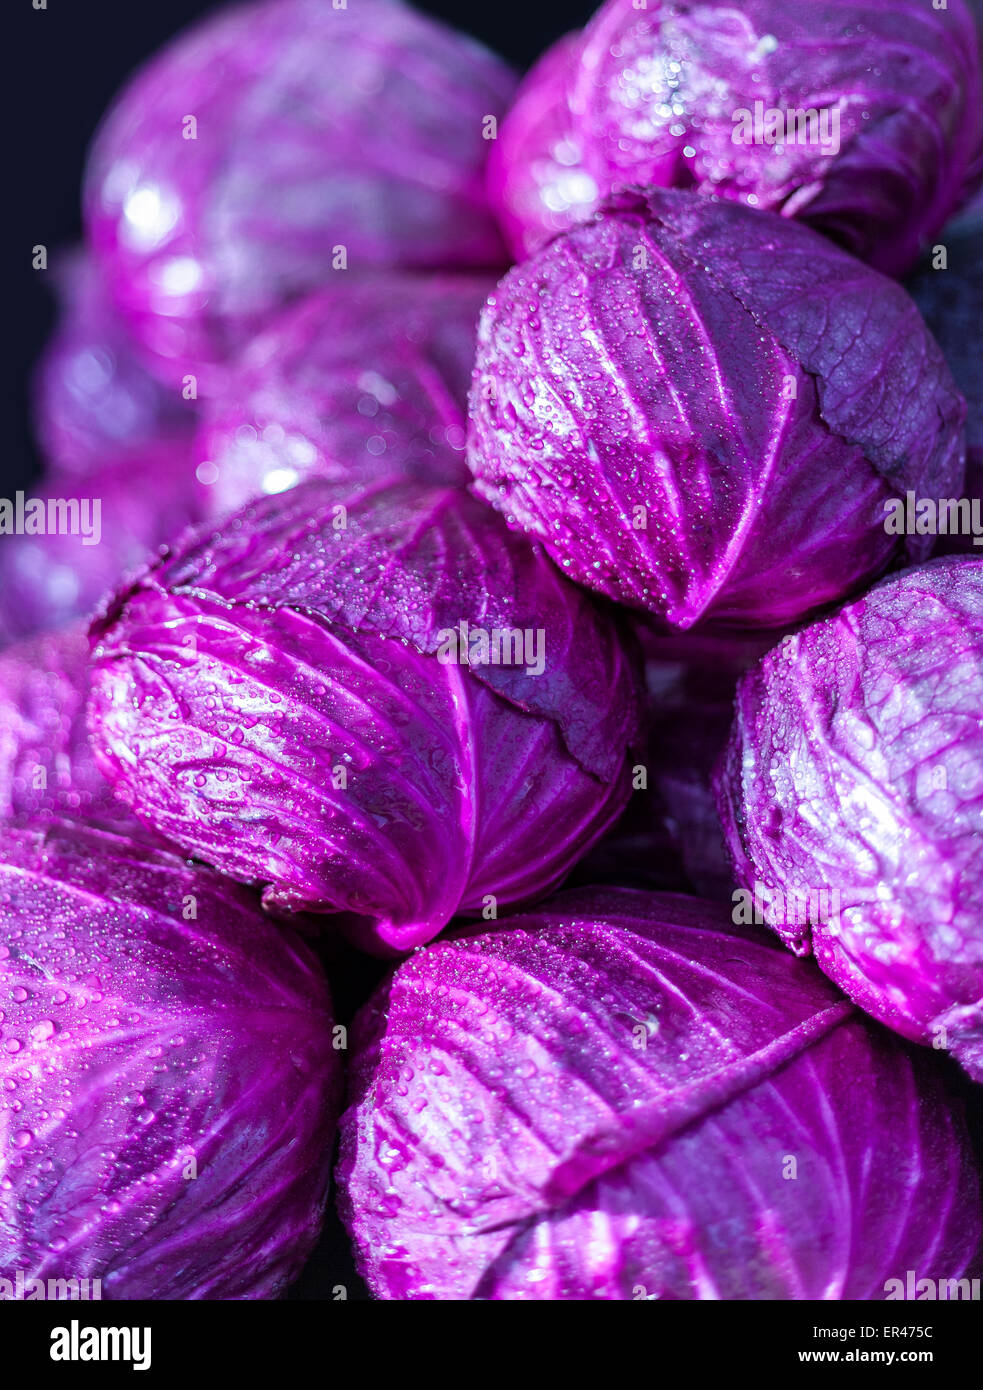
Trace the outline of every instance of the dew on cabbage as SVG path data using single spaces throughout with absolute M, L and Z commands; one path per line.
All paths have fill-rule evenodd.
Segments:
M 84 190 L 86 233 L 117 304 L 165 380 L 180 383 L 191 377 L 202 400 L 222 387 L 225 365 L 271 312 L 290 299 L 348 276 L 383 267 L 426 270 L 495 268 L 505 263 L 505 252 L 483 189 L 490 125 L 504 113 L 516 81 L 508 66 L 478 43 L 399 2 L 364 0 L 342 7 L 316 0 L 268 0 L 229 7 L 189 28 L 133 77 L 110 110 L 91 150 Z
M 661 1 L 606 0 L 583 32 L 527 76 L 502 130 L 513 164 L 502 184 L 503 224 L 514 243 L 537 250 L 561 221 L 583 220 L 623 187 L 676 187 L 804 221 L 886 274 L 903 276 L 980 183 L 982 98 L 978 36 L 963 0 L 937 6 L 914 0 L 823 0 L 805 5 L 773 0 L 700 0 L 682 5 Z M 554 170 L 558 154 L 568 162 L 566 185 Z M 563 199 L 562 190 L 572 186 L 580 196 Z
M 760 919 L 768 922 L 794 951 L 813 953 L 823 970 L 877 1019 L 910 1038 L 955 1055 L 973 1078 L 983 1079 L 983 588 L 983 558 L 953 555 L 893 575 L 827 619 L 787 638 L 741 680 L 733 728 L 718 776 L 718 804 L 736 871 Z
M 934 544 L 931 535 L 889 533 L 885 506 L 913 490 L 919 497 L 955 496 L 963 484 L 965 403 L 912 301 L 902 289 L 804 227 L 775 215 L 659 189 L 647 195 L 627 194 L 593 223 L 561 235 L 505 277 L 482 315 L 472 393 L 468 457 L 478 492 L 515 526 L 537 538 L 569 577 L 672 628 L 688 629 L 699 623 L 740 628 L 782 628 L 872 580 L 894 560 L 924 560 Z
M 357 478 L 399 470 L 425 481 L 463 485 L 471 478 L 464 462 L 468 397 L 479 311 L 495 282 L 480 276 L 377 273 L 356 278 L 310 296 L 281 314 L 252 342 L 231 373 L 227 388 L 209 407 L 195 446 L 204 512 L 217 518 L 260 496 L 280 493 L 308 477 Z
M 118 593 L 94 623 L 90 727 L 98 765 L 144 823 L 197 857 L 262 890 L 267 905 L 331 915 L 370 949 L 405 951 L 436 935 L 457 912 L 494 918 L 504 904 L 534 900 L 556 885 L 624 809 L 639 735 L 640 681 L 630 643 L 617 618 L 563 578 L 540 551 L 510 532 L 492 510 L 456 488 L 425 486 L 397 473 L 394 478 L 315 480 L 251 504 L 215 529 L 203 525 Z
M 963 1117 L 928 1058 L 872 1024 L 808 962 L 797 960 L 764 932 L 735 928 L 725 908 L 689 897 L 613 889 L 568 892 L 489 931 L 457 933 L 404 961 L 355 1022 L 349 1108 L 341 1121 L 340 1201 L 364 1277 L 376 1298 L 409 1300 L 884 1299 L 890 1280 L 913 1268 L 936 1279 L 978 1271 L 981 1233 L 977 1179 Z
M 277 1297 L 295 1276 L 318 1236 L 327 1190 L 331 1144 L 340 1091 L 340 1061 L 332 1045 L 330 1002 L 321 966 L 296 937 L 266 920 L 253 896 L 209 870 L 104 831 L 51 821 L 44 829 L 0 829 L 0 1138 L 0 1269 L 22 1271 L 25 1279 L 99 1280 L 103 1299 L 256 1299 Z

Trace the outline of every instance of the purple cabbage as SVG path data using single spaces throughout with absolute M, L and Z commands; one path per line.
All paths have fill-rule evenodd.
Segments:
M 507 66 L 477 43 L 393 0 L 360 0 L 343 9 L 318 0 L 269 0 L 228 9 L 183 33 L 132 80 L 107 117 L 91 153 L 85 191 L 87 233 L 119 304 L 168 379 L 194 373 L 205 397 L 222 385 L 221 365 L 281 303 L 350 272 L 375 268 L 450 269 L 500 266 L 505 254 L 483 191 L 484 165 L 494 127 L 512 95 L 515 80 Z
M 200 491 L 187 445 L 157 444 L 91 468 L 87 474 L 53 474 L 38 491 L 0 502 L 8 510 L 0 515 L 0 626 L 8 629 L 11 640 L 39 631 L 57 629 L 91 613 L 101 599 L 163 544 L 200 516 Z
M 508 274 L 482 314 L 472 396 L 469 459 L 479 493 L 544 545 L 569 577 L 679 629 L 703 620 L 743 627 L 783 627 L 874 577 L 896 558 L 924 559 L 934 538 L 888 533 L 885 504 L 913 489 L 920 497 L 952 496 L 963 480 L 963 401 L 907 293 L 806 228 L 778 217 L 659 189 L 647 198 L 626 194 L 608 216 L 556 238 L 545 250 Z
M 57 270 L 60 310 L 59 325 L 44 354 L 34 379 L 34 413 L 37 434 L 46 459 L 61 473 L 88 473 L 100 469 L 110 458 L 137 454 L 160 443 L 189 443 L 195 420 L 195 404 L 180 391 L 162 386 L 144 366 L 88 255 L 80 252 L 67 257 Z
M 11 1279 L 99 1279 L 102 1297 L 114 1299 L 257 1299 L 277 1296 L 294 1277 L 318 1235 L 327 1187 L 332 1136 L 340 1091 L 340 1061 L 332 1043 L 330 1003 L 321 967 L 299 940 L 267 923 L 251 895 L 212 872 L 101 831 L 51 824 L 46 830 L 0 830 L 0 1054 L 3 1058 L 0 1129 L 0 1273 Z
M 926 1277 L 955 1278 L 979 1268 L 980 1228 L 977 1181 L 964 1123 L 927 1058 L 873 1026 L 816 971 L 761 934 L 735 928 L 723 908 L 691 898 L 612 889 L 569 893 L 484 935 L 453 935 L 404 961 L 355 1023 L 349 1107 L 341 1122 L 340 1200 L 364 1276 L 376 1297 L 391 1299 L 884 1299 L 888 1280 L 913 1269 Z
M 509 245 L 519 260 L 533 253 L 558 232 L 565 231 L 587 219 L 599 203 L 599 186 L 583 166 L 583 152 L 575 121 L 568 103 L 568 92 L 580 58 L 581 38 L 579 32 L 565 35 L 547 51 L 522 82 L 490 154 L 486 173 L 489 196 Z
M 617 816 L 627 802 L 639 710 L 637 675 L 613 614 L 603 613 L 488 508 L 454 489 L 427 488 L 399 479 L 337 483 L 315 480 L 249 506 L 214 533 L 202 527 L 122 591 L 95 624 L 90 724 L 99 765 L 113 784 L 129 789 L 136 816 L 187 851 L 243 881 L 262 885 L 267 905 L 341 915 L 340 924 L 373 950 L 405 951 L 436 935 L 457 912 L 494 914 L 498 907 L 549 892 Z
M 945 557 L 891 577 L 829 618 L 784 641 L 740 682 L 732 736 L 718 776 L 718 804 L 747 903 L 799 955 L 811 951 L 824 971 L 873 1016 L 910 1038 L 952 1051 L 976 1080 L 983 1078 L 983 557 Z
M 396 470 L 429 481 L 462 484 L 470 479 L 464 460 L 467 403 L 479 312 L 494 283 L 480 277 L 380 274 L 352 280 L 293 305 L 251 344 L 236 367 L 224 396 L 211 406 L 196 444 L 200 476 L 208 482 L 208 513 L 219 516 L 265 494 L 281 492 L 306 477 L 364 477 Z
M 557 186 L 546 171 L 558 131 L 574 159 L 578 190 L 596 189 L 595 199 L 579 204 L 584 216 L 626 186 L 682 188 L 805 221 L 889 275 L 905 274 L 979 182 L 983 113 L 978 36 L 963 0 L 938 8 L 921 0 L 822 0 L 809 6 L 774 0 L 681 0 L 609 1 L 596 14 L 566 62 L 567 78 L 537 68 L 525 81 L 505 128 L 516 165 L 505 191 L 506 223 L 514 241 L 536 250 L 550 231 Z M 543 122 L 537 110 L 548 102 L 555 114 Z
M 90 820 L 129 820 L 128 813 L 96 766 L 88 739 L 85 710 L 88 691 L 89 645 L 84 624 L 76 624 L 60 632 L 35 636 L 0 652 L 0 820 L 36 820 L 53 816 Z

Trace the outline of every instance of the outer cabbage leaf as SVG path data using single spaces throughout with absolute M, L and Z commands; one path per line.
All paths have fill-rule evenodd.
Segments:
M 515 85 L 509 68 L 483 47 L 430 18 L 389 0 L 359 0 L 342 9 L 318 0 L 269 0 L 233 7 L 190 28 L 135 76 L 111 110 L 92 148 L 85 189 L 87 232 L 118 302 L 169 380 L 194 373 L 203 398 L 222 386 L 222 365 L 277 306 L 338 276 L 373 268 L 448 269 L 499 266 L 505 256 L 483 188 L 489 118 L 502 115 Z
M 90 723 L 99 765 L 114 784 L 128 787 L 136 815 L 177 844 L 238 878 L 263 885 L 265 901 L 283 908 L 343 913 L 342 923 L 372 948 L 406 950 L 438 933 L 454 913 L 538 897 L 555 885 L 616 817 L 627 800 L 640 703 L 636 671 L 617 624 L 478 501 L 458 491 L 378 479 L 360 484 L 316 480 L 250 505 L 217 532 L 201 528 L 121 593 L 92 628 L 95 645 Z M 543 633 L 543 670 L 513 661 L 533 653 L 502 652 L 509 665 L 459 664 L 441 642 L 464 621 L 474 630 Z
M 775 0 L 682 0 L 639 7 L 630 0 L 607 0 L 584 32 L 578 62 L 573 64 L 562 104 L 572 112 L 571 129 L 586 173 L 598 188 L 598 202 L 628 185 L 679 187 L 805 221 L 887 274 L 906 273 L 979 181 L 983 113 L 978 38 L 963 0 L 939 9 L 918 0 L 824 0 L 808 5 L 791 5 Z M 531 100 L 523 86 L 519 106 Z
M 136 454 L 161 442 L 189 442 L 195 421 L 195 405 L 180 391 L 162 386 L 145 367 L 88 254 L 80 251 L 62 259 L 54 268 L 59 298 L 59 324 L 35 373 L 33 410 L 37 434 L 46 458 L 60 472 L 88 473 L 99 470 L 112 456 Z
M 757 899 L 759 913 L 797 953 L 813 952 L 824 971 L 875 1017 L 908 1037 L 952 1051 L 973 1077 L 983 1076 L 983 558 L 948 557 L 888 578 L 862 598 L 783 643 L 740 682 L 732 735 L 718 777 L 718 803 L 739 878 Z
M 494 283 L 480 277 L 379 274 L 350 281 L 312 296 L 286 311 L 250 345 L 233 374 L 226 394 L 212 406 L 196 443 L 196 456 L 205 461 L 200 473 L 208 482 L 206 507 L 211 516 L 234 510 L 259 496 L 281 492 L 308 476 L 361 477 L 398 471 L 430 481 L 460 484 L 470 479 L 464 462 L 467 398 L 474 357 L 478 314 Z
M 389 1299 L 882 1299 L 886 1281 L 914 1269 L 928 1277 L 953 1278 L 977 1267 L 980 1239 L 977 1180 L 961 1115 L 947 1100 L 929 1061 L 871 1025 L 818 974 L 759 935 L 736 930 L 722 908 L 692 898 L 611 889 L 569 893 L 484 935 L 454 935 L 405 960 L 356 1022 L 350 1108 L 341 1121 L 340 1200 L 370 1289 Z
M 920 497 L 950 496 L 963 483 L 963 404 L 938 349 L 906 292 L 802 226 L 732 205 L 714 205 L 679 192 L 657 190 L 645 199 L 631 194 L 593 224 L 565 234 L 506 276 L 481 317 L 468 455 L 478 491 L 516 525 L 539 538 L 571 578 L 681 629 L 703 620 L 745 627 L 783 627 L 873 577 L 896 556 L 926 558 L 932 537 L 888 535 L 884 505 L 913 488 Z
M 33 1279 L 101 1279 L 104 1299 L 269 1299 L 284 1290 L 317 1238 L 326 1192 L 332 1135 L 340 1092 L 340 1063 L 331 1041 L 330 1003 L 321 967 L 299 940 L 265 920 L 252 896 L 210 871 L 106 833 L 55 823 L 43 831 L 0 831 L 0 1072 L 0 1268 Z
M 564 36 L 547 51 L 522 82 L 488 158 L 487 179 L 490 200 L 516 259 L 523 259 L 555 235 L 585 220 L 599 205 L 598 185 L 583 165 L 583 152 L 567 97 L 580 56 L 581 35 L 577 32 Z
M 41 818 L 54 815 L 83 819 L 130 819 L 127 812 L 97 768 L 88 740 L 85 713 L 88 685 L 89 645 L 84 624 L 77 624 L 58 633 L 38 635 L 13 646 L 0 655 L 0 820 Z

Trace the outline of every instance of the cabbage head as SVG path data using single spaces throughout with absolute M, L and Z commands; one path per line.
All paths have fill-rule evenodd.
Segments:
M 404 961 L 355 1022 L 349 1108 L 341 1121 L 340 1203 L 370 1290 L 384 1300 L 884 1299 L 892 1277 L 954 1278 L 979 1269 L 980 1221 L 976 1172 L 961 1112 L 949 1099 L 928 1054 L 911 1054 L 900 1040 L 873 1025 L 807 962 L 797 960 L 766 935 L 734 926 L 726 909 L 694 898 L 621 889 L 571 891 L 484 934 L 454 934 Z
M 0 1278 L 100 1280 L 103 1299 L 267 1299 L 284 1292 L 317 1239 L 327 1189 L 330 1151 L 340 1089 L 340 1054 L 333 1048 L 330 1003 L 321 967 L 299 940 L 266 920 L 253 896 L 211 871 L 106 832 L 55 822 L 42 829 L 0 830 Z
M 928 534 L 894 534 L 890 512 L 897 499 L 957 496 L 964 479 L 964 405 L 939 350 L 906 291 L 804 227 L 774 215 L 658 189 L 649 195 L 627 194 L 595 222 L 564 234 L 506 276 L 482 313 L 472 394 L 469 459 L 479 494 L 543 544 L 568 576 L 675 629 L 689 629 L 699 622 L 747 628 L 785 627 L 874 578 L 894 560 L 925 560 L 935 540 Z
M 228 387 L 209 408 L 195 446 L 206 514 L 220 517 L 259 496 L 277 494 L 310 476 L 362 478 L 399 469 L 423 480 L 464 485 L 470 478 L 464 459 L 468 392 L 475 352 L 478 315 L 495 283 L 485 277 L 381 273 L 345 280 L 290 307 L 250 344 L 230 375 Z
M 500 267 L 507 258 L 484 191 L 484 167 L 494 128 L 512 96 L 516 79 L 505 63 L 467 37 L 395 0 L 360 0 L 343 7 L 321 0 L 265 0 L 232 6 L 190 27 L 133 77 L 108 113 L 91 152 L 84 187 L 86 234 L 117 303 L 164 378 L 177 383 L 192 375 L 202 399 L 219 389 L 225 364 L 277 306 L 308 291 L 382 266 L 419 270 Z
M 823 970 L 880 1022 L 938 1050 L 951 1050 L 976 1080 L 983 1075 L 983 558 L 953 555 L 890 577 L 828 619 L 784 640 L 739 684 L 732 733 L 718 776 L 718 804 L 749 912 L 771 925 L 795 952 L 813 953 Z
M 453 488 L 424 487 L 401 476 L 358 483 L 316 479 L 249 505 L 216 530 L 202 526 L 120 592 L 95 622 L 90 723 L 98 763 L 113 785 L 129 794 L 137 817 L 186 851 L 243 881 L 261 886 L 266 904 L 286 910 L 339 914 L 338 924 L 371 949 L 402 952 L 433 937 L 460 911 L 494 919 L 501 905 L 535 899 L 552 889 L 620 813 L 628 799 L 640 716 L 640 676 L 615 614 L 601 610 L 486 506 Z
M 884 273 L 903 276 L 980 182 L 983 117 L 979 47 L 973 20 L 963 0 L 937 5 L 921 0 L 741 0 L 607 0 L 561 60 L 535 68 L 524 81 L 503 127 L 504 156 L 511 160 L 507 182 L 492 189 L 502 200 L 502 221 L 513 244 L 530 251 L 542 245 L 558 222 L 588 216 L 612 194 L 628 186 L 685 188 L 708 199 L 732 201 L 806 222 Z

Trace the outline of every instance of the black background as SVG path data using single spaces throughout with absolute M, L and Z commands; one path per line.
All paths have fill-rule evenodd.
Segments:
M 51 252 L 80 237 L 79 191 L 86 150 L 99 121 L 116 92 L 136 66 L 196 18 L 223 7 L 212 0 L 48 0 L 47 11 L 34 11 L 30 0 L 3 0 L 6 26 L 10 26 L 3 77 L 8 98 L 6 204 L 2 220 L 5 239 L 4 306 L 7 325 L 7 422 L 0 458 L 0 490 L 5 495 L 29 482 L 38 469 L 25 403 L 27 380 L 53 324 L 53 306 L 43 275 L 31 268 L 31 247 L 43 243 Z M 596 6 L 585 0 L 560 5 L 553 0 L 430 0 L 415 7 L 440 17 L 480 39 L 518 67 L 525 70 L 554 39 L 583 23 Z

